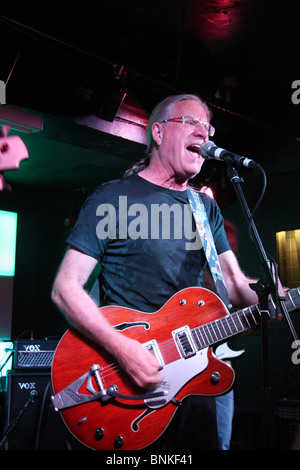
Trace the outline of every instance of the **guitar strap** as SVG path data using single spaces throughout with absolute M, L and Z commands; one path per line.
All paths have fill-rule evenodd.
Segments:
M 218 294 L 230 311 L 232 307 L 230 303 L 228 294 L 221 268 L 217 254 L 206 211 L 203 203 L 200 198 L 199 193 L 187 187 L 187 193 L 189 201 L 193 214 L 198 234 L 207 259 L 209 268 Z

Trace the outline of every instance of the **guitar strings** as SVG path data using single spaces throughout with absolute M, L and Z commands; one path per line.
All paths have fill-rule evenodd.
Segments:
M 246 329 L 251 326 L 246 315 L 246 311 L 251 314 L 255 323 L 257 323 L 250 306 L 248 308 L 230 315 L 231 316 L 226 315 L 210 322 L 196 327 L 191 330 L 192 335 L 199 349 L 202 349 L 211 345 L 223 339 L 225 339 Z M 175 344 L 174 339 L 169 339 L 159 345 L 159 348 L 164 358 L 168 360 L 168 356 L 174 355 L 174 351 L 177 351 Z M 123 373 L 118 364 L 112 363 L 102 367 L 100 374 L 105 379 L 113 374 L 119 373 L 119 375 Z M 291 289 L 288 293 L 292 303 L 300 293 L 299 289 Z M 233 331 L 228 321 L 229 319 L 232 320 L 235 318 L 240 322 L 241 331 L 235 324 L 234 326 L 237 331 Z M 219 333 L 221 337 L 219 339 L 213 329 L 213 325 L 216 325 Z M 221 333 L 219 326 L 222 326 L 225 333 Z M 242 317 L 246 322 L 245 326 L 241 321 Z M 214 332 L 216 339 L 212 336 Z
M 192 332 L 194 337 L 197 336 L 196 342 L 198 346 L 201 349 L 208 346 L 212 341 L 203 340 L 203 335 L 201 335 L 202 330 L 206 337 L 209 339 L 207 333 L 205 333 L 204 328 L 211 324 L 215 323 L 218 320 L 215 320 L 207 324 L 202 325 L 193 329 Z M 167 360 L 169 356 L 174 355 L 174 351 L 177 352 L 177 349 L 172 338 L 162 343 L 160 343 L 159 348 L 164 358 Z M 122 372 L 118 364 L 114 363 L 111 363 L 101 369 L 100 373 L 104 380 L 109 377 L 113 374 Z M 198 332 L 200 333 L 200 338 Z
M 212 345 L 216 343 L 221 340 L 231 336 L 236 333 L 240 333 L 235 324 L 236 331 L 233 331 L 228 321 L 228 316 L 224 316 L 205 324 L 198 326 L 191 330 L 194 339 L 199 350 Z M 174 355 L 174 351 L 178 351 L 175 345 L 173 339 L 169 339 L 162 343 L 160 343 L 159 348 L 163 356 L 166 360 L 172 355 Z M 100 372 L 103 379 L 106 379 L 113 374 L 122 372 L 118 364 L 113 363 L 103 367 Z M 216 325 L 220 335 L 220 339 L 215 332 L 215 339 L 212 334 L 213 330 L 213 325 Z M 218 322 L 222 327 L 225 333 L 221 334 Z M 236 318 L 240 321 L 239 315 L 236 315 Z M 244 312 L 238 312 L 241 313 L 245 318 Z M 244 329 L 242 323 L 241 325 L 242 329 Z M 231 315 L 231 319 L 233 318 Z
M 102 379 L 107 381 L 108 378 L 116 374 L 120 376 L 124 375 L 124 371 L 121 369 L 117 363 L 112 363 L 105 366 L 100 370 L 100 375 Z M 170 339 L 160 344 L 160 350 L 162 354 L 166 361 L 168 358 L 168 356 L 174 355 L 174 351 L 178 351 L 177 350 L 172 339 Z
M 201 348 L 207 347 L 213 343 L 219 341 L 214 339 L 211 332 L 213 324 L 217 324 L 217 321 L 220 320 L 224 321 L 225 317 L 221 317 L 221 318 L 195 328 L 191 330 L 197 344 Z M 174 354 L 174 351 L 178 351 L 175 345 L 173 339 L 169 339 L 162 343 L 160 343 L 159 348 L 163 356 L 167 359 L 169 354 Z M 112 374 L 120 371 L 119 364 L 111 363 L 101 369 L 101 375 L 105 378 Z M 232 331 L 229 324 L 228 326 L 231 333 Z
M 215 343 L 220 342 L 214 340 L 212 334 L 214 324 L 222 337 L 221 339 L 224 340 L 231 336 L 237 334 L 233 332 L 227 319 L 237 318 L 240 324 L 240 328 L 237 328 L 237 333 L 252 327 L 257 325 L 257 320 L 255 317 L 255 311 L 260 315 L 260 311 L 258 306 L 250 306 L 250 307 L 220 318 L 194 328 L 190 330 L 199 351 L 200 350 L 213 345 Z M 174 338 L 169 338 L 169 339 L 158 345 L 165 362 L 167 364 L 172 361 L 167 362 L 170 358 L 174 361 L 174 354 L 177 353 L 178 359 L 181 357 L 176 345 Z M 100 377 L 106 380 L 115 375 L 119 377 L 125 375 L 125 371 L 121 369 L 117 363 L 111 363 L 99 369 Z M 299 308 L 297 305 L 300 294 L 300 287 L 288 290 L 286 293 L 288 297 L 286 302 L 291 303 L 293 308 L 291 310 Z M 221 332 L 219 326 L 221 326 L 225 333 Z M 212 341 L 208 339 L 211 336 Z
M 100 371 L 100 373 L 103 378 L 106 378 L 112 374 L 121 371 L 120 366 L 116 363 L 112 363 L 103 367 Z M 172 340 L 170 339 L 160 344 L 160 351 L 166 359 L 169 353 L 173 353 L 174 350 L 176 350 L 175 346 Z
M 246 329 L 251 326 L 246 315 L 246 311 L 251 314 L 256 324 L 256 320 L 250 307 L 247 308 L 229 316 L 226 315 L 210 322 L 194 328 L 191 331 L 193 338 L 199 349 L 202 349 L 229 337 Z M 159 348 L 166 361 L 170 355 L 174 355 L 174 351 L 177 351 L 174 340 L 173 339 L 169 339 L 159 345 Z M 118 373 L 118 374 L 123 373 L 118 364 L 112 363 L 102 368 L 101 372 L 101 376 L 106 379 L 113 374 Z M 300 293 L 299 289 L 290 289 L 288 295 L 292 302 L 293 302 Z M 228 319 L 233 320 L 235 317 L 240 323 L 239 329 L 233 321 L 233 325 L 237 331 L 233 331 Z M 247 320 L 245 324 L 242 323 L 241 319 Z M 216 326 L 217 334 L 213 328 L 214 324 Z M 221 326 L 225 333 L 221 332 Z M 217 337 L 219 333 L 220 338 Z

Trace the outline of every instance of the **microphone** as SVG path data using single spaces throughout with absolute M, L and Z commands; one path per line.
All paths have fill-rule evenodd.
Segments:
M 200 146 L 200 155 L 205 159 L 214 159 L 218 160 L 232 163 L 237 165 L 244 166 L 250 168 L 255 168 L 260 166 L 254 160 L 241 156 L 237 155 L 222 148 L 216 146 L 216 144 L 212 141 L 207 141 Z

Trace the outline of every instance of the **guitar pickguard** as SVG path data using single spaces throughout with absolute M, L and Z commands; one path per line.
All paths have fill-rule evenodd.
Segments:
M 156 392 L 167 392 L 167 394 L 154 398 L 146 399 L 145 402 L 148 407 L 154 409 L 160 408 L 170 402 L 184 386 L 187 383 L 194 377 L 206 369 L 208 363 L 207 348 L 204 349 L 199 351 L 193 356 L 186 359 L 182 358 L 178 359 L 178 360 L 168 364 L 164 367 L 162 372 L 163 376 L 163 379 L 160 383 L 154 390 Z

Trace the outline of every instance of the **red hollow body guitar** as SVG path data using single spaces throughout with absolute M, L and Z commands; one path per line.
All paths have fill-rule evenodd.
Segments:
M 52 383 L 54 394 L 52 400 L 55 410 L 60 412 L 64 422 L 72 434 L 81 442 L 88 447 L 99 450 L 135 450 L 145 448 L 160 437 L 172 419 L 180 402 L 189 395 L 220 395 L 231 389 L 234 381 L 234 371 L 230 366 L 216 357 L 212 348 L 228 339 L 255 327 L 260 323 L 261 313 L 258 306 L 252 306 L 234 313 L 229 314 L 223 302 L 213 293 L 203 288 L 193 287 L 180 291 L 170 298 L 162 308 L 154 313 L 146 313 L 127 308 L 114 306 L 101 307 L 101 312 L 120 333 L 137 340 L 154 353 L 161 363 L 163 379 L 154 390 L 148 391 L 139 388 L 125 375 L 111 356 L 98 346 L 88 341 L 72 328 L 68 330 L 59 343 L 55 352 L 52 367 Z M 286 292 L 285 305 L 289 312 L 299 307 L 300 289 L 296 288 Z M 272 319 L 274 311 L 273 304 L 269 303 L 268 316 Z

